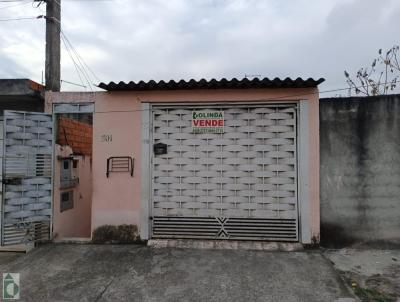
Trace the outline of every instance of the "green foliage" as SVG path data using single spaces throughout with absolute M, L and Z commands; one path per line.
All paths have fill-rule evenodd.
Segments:
M 362 302 L 393 302 L 395 301 L 391 298 L 385 295 L 374 289 L 357 287 L 354 290 L 356 295 L 359 297 Z
M 133 243 L 139 240 L 137 225 L 130 225 L 124 224 L 119 226 L 111 225 L 104 225 L 97 228 L 93 231 L 92 238 L 92 243 Z

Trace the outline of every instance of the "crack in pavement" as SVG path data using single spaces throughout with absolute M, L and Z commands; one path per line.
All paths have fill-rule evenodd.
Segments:
M 94 302 L 96 302 L 100 300 L 104 294 L 108 289 L 110 285 L 111 285 L 114 280 L 116 276 L 113 276 L 109 282 L 105 285 L 103 289 L 95 299 Z

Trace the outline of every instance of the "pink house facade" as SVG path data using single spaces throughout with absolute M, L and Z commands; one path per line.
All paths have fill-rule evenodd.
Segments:
M 192 238 L 285 241 L 307 244 L 319 242 L 320 227 L 319 188 L 319 104 L 318 85 L 324 80 L 258 79 L 235 80 L 163 82 L 99 84 L 106 91 L 89 93 L 74 92 L 46 93 L 46 107 L 48 113 L 54 113 L 56 108 L 66 108 L 79 114 L 79 108 L 89 108 L 93 115 L 93 149 L 91 163 L 91 177 L 86 177 L 88 184 L 80 183 L 81 188 L 90 188 L 91 207 L 84 207 L 88 213 L 72 215 L 68 211 L 60 212 L 56 205 L 53 209 L 53 230 L 72 229 L 67 225 L 83 223 L 82 230 L 78 227 L 66 237 L 87 237 L 89 223 L 91 232 L 101 225 L 137 224 L 141 239 L 164 238 Z M 60 194 L 56 183 L 54 183 L 54 195 Z M 195 118 L 205 121 L 194 123 Z

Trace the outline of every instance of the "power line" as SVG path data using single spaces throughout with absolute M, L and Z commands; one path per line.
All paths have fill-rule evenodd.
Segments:
M 45 4 L 45 0 L 41 1 L 34 1 L 32 2 L 32 6 L 33 8 L 37 8 L 41 11 L 44 12 L 46 11 L 43 11 L 40 7 L 44 2 Z M 38 2 L 36 5 L 35 7 L 35 2 Z
M 41 15 L 38 16 L 20 17 L 13 18 L 1 19 L 0 20 L 2 22 L 11 21 L 28 20 L 38 19 L 45 18 L 45 16 Z
M 82 85 L 83 86 L 84 86 L 82 78 L 80 74 L 80 69 L 78 65 L 76 64 L 75 60 L 72 55 L 67 44 L 64 39 L 63 36 L 60 36 L 61 39 L 67 51 L 67 52 L 71 59 L 73 63 L 78 76 Z
M 75 49 L 71 42 L 69 40 L 66 36 L 64 32 L 61 29 L 61 34 L 67 42 L 74 53 L 77 59 L 79 64 L 80 64 L 85 76 L 85 78 L 89 79 L 91 81 L 90 77 L 88 73 L 85 68 L 86 62 L 85 64 L 81 63 L 84 62 L 83 60 Z M 93 90 L 92 88 L 92 84 L 89 85 L 90 89 Z
M 81 60 L 83 64 L 91 73 L 98 82 L 102 82 L 101 81 L 93 71 L 86 63 L 83 59 L 75 49 L 70 41 L 67 37 L 64 31 L 61 28 L 61 33 L 70 45 L 74 51 L 77 57 Z
M 79 54 L 75 48 L 61 28 L 61 23 L 57 16 L 46 16 L 40 15 L 38 16 L 23 16 L 11 18 L 0 19 L 0 22 L 4 22 L 26 20 L 32 20 L 42 18 L 49 19 L 58 25 L 60 33 L 59 38 L 63 43 L 74 65 L 74 67 L 82 84 L 79 86 L 86 88 L 87 86 L 83 84 L 82 76 L 87 83 L 91 91 L 93 92 L 93 82 L 89 73 L 98 81 L 100 82 L 99 78 L 83 59 Z M 0 3 L 13 3 L 15 4 L 5 6 L 0 8 L 0 9 L 4 9 L 24 5 L 30 3 L 30 0 L 0 0 Z M 41 4 L 47 2 L 47 5 L 49 5 L 48 0 L 33 0 L 32 7 L 34 7 L 35 2 L 39 3 L 34 8 L 40 8 Z M 60 0 L 51 0 L 60 7 L 61 7 Z
M 359 87 L 349 88 L 350 87 L 344 88 L 340 88 L 328 90 L 312 92 L 308 93 L 294 94 L 281 96 L 268 99 L 269 98 L 265 99 L 251 100 L 253 102 L 268 102 L 287 99 L 289 101 L 294 101 L 289 99 L 295 97 L 304 97 L 313 95 L 317 95 L 327 93 L 343 91 L 356 88 L 360 88 L 363 86 L 357 86 Z M 140 112 L 149 111 L 152 109 L 139 109 L 135 110 L 118 110 L 112 111 L 114 110 L 106 111 L 95 111 L 95 113 L 115 113 L 136 112 Z M 235 102 L 223 102 L 223 104 L 235 104 Z M 387 82 L 386 83 L 382 83 L 379 85 L 385 85 L 389 83 Z
M 31 1 L 30 0 L 26 1 L 28 0 L 23 0 L 26 2 L 14 4 L 1 7 L 0 6 L 0 10 L 2 9 L 6 9 L 14 7 L 21 6 L 31 3 Z
M 116 1 L 114 0 L 69 0 L 67 1 L 84 2 L 101 2 L 112 1 Z M 18 2 L 22 2 L 26 0 L 0 0 L 0 3 L 5 3 Z M 47 1 L 45 0 L 41 0 L 43 1 L 37 0 L 41 2 Z M 56 1 L 58 0 L 54 0 Z
M 62 39 L 65 46 L 71 58 L 72 59 L 77 70 L 80 70 L 80 71 L 88 84 L 89 87 L 92 92 L 93 90 L 91 80 L 91 78 L 86 70 L 86 68 L 90 70 L 90 71 L 98 81 L 100 81 L 96 74 L 92 71 L 79 54 L 66 35 L 62 28 L 60 21 L 52 17 L 51 18 L 47 17 L 45 19 L 49 19 L 57 23 L 60 28 L 60 34 L 61 32 L 60 38 Z M 74 54 L 78 63 L 79 64 L 77 64 L 70 51 L 71 49 Z M 53 0 L 56 1 L 57 3 L 57 0 Z
M 88 88 L 86 86 L 82 85 L 72 82 L 65 80 L 61 80 L 60 79 L 61 83 L 65 83 L 81 87 L 86 88 Z
M 61 36 L 60 36 L 63 41 L 66 48 L 67 48 L 68 52 L 76 67 L 81 72 L 87 83 L 91 91 L 93 91 L 91 82 L 90 78 L 87 73 L 84 67 L 77 56 L 76 55 L 76 51 L 73 49 L 72 44 L 70 44 L 65 35 L 62 32 Z M 73 55 L 70 51 L 72 48 L 72 51 L 75 55 L 78 62 L 77 64 L 75 61 L 75 59 L 73 59 Z

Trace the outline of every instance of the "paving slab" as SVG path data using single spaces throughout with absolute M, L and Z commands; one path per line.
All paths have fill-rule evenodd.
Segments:
M 9 258 L 6 262 L 0 261 L 0 272 L 20 273 L 21 301 L 240 301 L 354 301 L 352 295 L 330 263 L 319 251 L 281 252 L 242 250 L 221 250 L 162 248 L 154 248 L 138 245 L 96 245 L 51 244 L 38 247 L 30 253 Z

